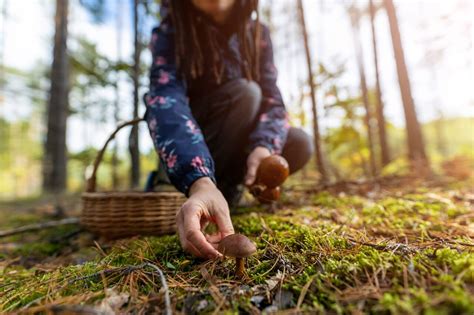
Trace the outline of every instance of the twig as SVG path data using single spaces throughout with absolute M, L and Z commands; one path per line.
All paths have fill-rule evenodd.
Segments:
M 28 225 L 23 226 L 16 228 L 12 228 L 14 229 L 0 231 L 0 237 L 6 237 L 27 232 L 35 231 L 64 225 L 71 225 L 80 223 L 80 218 L 72 217 L 73 218 L 68 218 L 60 220 L 49 221 Z
M 450 244 L 466 246 L 470 247 L 474 247 L 474 244 L 463 242 L 459 242 L 447 239 L 445 239 L 441 237 L 431 234 L 433 233 L 428 232 L 428 237 L 436 239 L 442 242 L 450 243 Z
M 63 243 L 63 244 L 67 242 L 71 239 L 83 232 L 84 230 L 83 228 L 79 228 L 62 236 L 56 236 L 49 241 L 52 243 Z
M 162 271 L 159 267 L 154 264 L 148 262 L 139 265 L 135 265 L 110 269 L 103 270 L 92 274 L 76 278 L 69 281 L 68 283 L 71 284 L 77 281 L 83 280 L 99 276 L 104 276 L 108 274 L 113 274 L 114 272 L 118 272 L 123 275 L 128 274 L 136 270 L 144 269 L 146 267 L 150 267 L 159 274 L 160 279 L 162 287 L 164 291 L 165 307 L 166 307 L 165 314 L 167 315 L 171 315 L 172 313 L 171 309 L 171 305 L 169 293 L 169 289 L 167 284 L 166 279 Z
M 297 302 L 296 308 L 296 312 L 299 312 L 299 310 L 303 302 L 307 292 L 315 277 L 316 276 L 312 276 L 309 281 L 305 284 L 300 293 L 300 295 Z
M 89 279 L 94 278 L 99 276 L 112 274 L 118 271 L 119 273 L 123 274 L 127 274 L 139 268 L 135 267 L 137 266 L 134 266 L 130 267 L 122 267 L 118 268 L 101 270 L 97 272 L 95 272 L 91 274 L 79 277 L 69 280 L 68 283 L 70 285 L 75 283 L 75 282 Z
M 209 283 L 210 287 L 209 286 L 209 291 L 212 297 L 216 302 L 218 306 L 217 311 L 225 302 L 225 298 L 224 298 L 215 284 L 214 280 L 205 267 L 204 266 L 200 268 L 200 271 L 204 279 Z
M 400 243 L 383 245 L 375 244 L 359 241 L 356 240 L 351 238 L 347 238 L 348 241 L 354 243 L 365 246 L 368 246 L 374 248 L 378 250 L 387 251 L 392 251 L 392 253 L 399 252 L 402 254 L 408 254 L 413 252 L 417 250 L 416 249 Z
M 151 263 L 145 263 L 144 266 L 146 266 L 150 267 L 156 271 L 157 271 L 160 277 L 162 286 L 164 291 L 165 299 L 165 305 L 166 309 L 165 314 L 167 315 L 171 315 L 172 313 L 168 286 L 166 280 L 162 271 L 159 267 Z

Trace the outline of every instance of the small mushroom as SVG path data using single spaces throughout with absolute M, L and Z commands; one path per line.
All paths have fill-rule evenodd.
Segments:
M 245 236 L 241 234 L 233 234 L 226 237 L 221 240 L 218 246 L 218 251 L 225 256 L 235 257 L 236 261 L 236 267 L 235 274 L 237 278 L 243 278 L 244 274 L 245 267 L 244 260 L 246 257 L 250 256 L 256 252 L 256 245 Z
M 281 185 L 285 181 L 289 174 L 289 168 L 288 163 L 284 157 L 277 155 L 272 155 L 264 159 L 263 159 L 258 168 L 257 173 L 257 183 L 265 185 L 268 188 L 274 188 Z
M 273 188 L 268 188 L 264 189 L 261 193 L 257 195 L 257 198 L 260 203 L 267 204 L 271 203 L 278 200 L 280 196 L 280 187 L 277 187 Z

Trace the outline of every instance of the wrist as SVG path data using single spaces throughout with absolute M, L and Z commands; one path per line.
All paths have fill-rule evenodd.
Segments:
M 267 147 L 262 146 L 258 146 L 254 148 L 252 152 L 253 154 L 257 154 L 259 156 L 266 157 L 272 155 L 271 149 L 270 151 Z
M 202 177 L 196 180 L 191 186 L 189 190 L 189 194 L 190 196 L 194 193 L 200 190 L 205 189 L 214 188 L 216 187 L 214 183 L 211 179 L 212 178 L 205 176 L 207 177 Z
M 271 153 L 270 149 L 264 146 L 258 145 L 260 146 L 256 146 L 254 149 L 254 151 L 258 151 L 257 150 L 262 152 L 267 153 L 271 155 Z

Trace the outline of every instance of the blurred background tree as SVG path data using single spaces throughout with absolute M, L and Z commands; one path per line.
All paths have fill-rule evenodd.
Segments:
M 69 60 L 67 48 L 68 28 L 69 0 L 56 0 L 55 30 L 53 54 L 53 60 L 51 70 L 51 84 L 47 112 L 47 133 L 44 151 L 43 174 L 43 190 L 47 192 L 60 193 L 66 189 L 67 173 L 67 156 L 66 140 L 67 120 L 69 113 Z
M 430 166 L 438 173 L 444 162 L 458 155 L 474 157 L 472 108 L 474 101 L 466 95 L 472 47 L 472 21 L 467 13 L 472 7 L 471 1 L 457 0 L 445 4 L 415 1 L 411 5 L 401 1 L 381 0 L 347 1 L 299 0 L 295 3 L 277 0 L 261 0 L 262 17 L 272 32 L 280 86 L 293 124 L 301 126 L 313 135 L 316 151 L 314 161 L 303 173 L 308 181 L 317 180 L 332 181 L 362 179 L 389 174 L 399 174 L 410 169 L 409 164 Z M 40 17 L 50 26 L 38 32 L 53 39 L 41 39 L 42 48 L 32 49 L 28 68 L 17 62 L 13 55 L 19 51 L 12 42 L 13 30 L 18 33 L 25 25 L 31 29 L 30 22 L 19 18 L 30 11 L 19 11 L 17 2 L 2 0 L 0 4 L 0 148 L 0 198 L 14 198 L 36 195 L 46 192 L 80 192 L 97 150 L 117 123 L 142 115 L 145 110 L 140 98 L 146 90 L 150 55 L 146 48 L 152 27 L 160 22 L 160 2 L 153 0 L 80 0 L 54 1 L 32 0 L 31 5 L 43 4 L 35 16 Z M 99 169 L 100 186 L 110 189 L 142 189 L 147 172 L 155 169 L 158 159 L 146 129 L 135 127 L 126 135 L 120 135 Z M 408 31 L 410 27 L 420 29 L 416 36 Z M 455 79 L 447 80 L 446 73 L 453 75 Z M 458 71 L 448 71 L 455 66 Z
M 369 102 L 369 95 L 366 77 L 366 71 L 364 63 L 363 49 L 360 40 L 360 20 L 363 12 L 353 5 L 352 5 L 347 8 L 351 23 L 357 64 L 360 80 L 360 87 L 362 95 L 362 100 L 365 111 L 365 116 L 364 120 L 366 131 L 369 150 L 369 159 L 370 169 L 369 176 L 373 177 L 378 174 L 378 168 L 375 156 L 374 126 L 372 116 L 372 106 Z
M 381 85 L 380 80 L 379 59 L 378 54 L 378 48 L 375 24 L 375 19 L 378 8 L 374 4 L 373 0 L 369 0 L 369 8 L 371 31 L 372 41 L 373 57 L 375 78 L 376 90 L 376 109 L 377 125 L 380 149 L 380 156 L 382 167 L 387 165 L 390 161 L 390 150 L 388 144 L 387 134 L 386 129 L 386 121 L 384 111 L 384 105 L 382 95 Z
M 405 116 L 408 148 L 409 159 L 415 164 L 419 171 L 423 168 L 429 168 L 428 158 L 425 151 L 425 146 L 420 125 L 418 119 L 412 94 L 408 71 L 405 59 L 405 55 L 401 38 L 396 10 L 392 0 L 384 0 L 384 4 L 388 17 L 396 65 Z
M 327 174 L 326 167 L 324 164 L 321 140 L 319 124 L 319 119 L 316 100 L 316 86 L 313 81 L 313 60 L 312 55 L 310 51 L 309 45 L 308 34 L 305 19 L 305 12 L 302 0 L 297 0 L 298 8 L 298 19 L 301 26 L 301 31 L 303 39 L 308 75 L 308 84 L 310 91 L 311 106 L 313 118 L 313 134 L 316 159 L 316 165 L 322 182 L 327 182 Z

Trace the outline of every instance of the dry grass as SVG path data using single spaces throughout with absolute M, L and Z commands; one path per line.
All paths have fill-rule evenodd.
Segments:
M 233 278 L 233 260 L 199 261 L 182 252 L 176 236 L 137 238 L 105 243 L 84 232 L 74 234 L 76 227 L 63 227 L 31 235 L 14 236 L 3 240 L 0 268 L 0 309 L 4 311 L 99 313 L 116 312 L 151 313 L 165 309 L 164 293 L 159 274 L 147 263 L 158 267 L 164 272 L 170 292 L 173 313 L 269 313 L 277 311 L 284 313 L 389 313 L 472 314 L 474 310 L 474 197 L 471 183 L 431 182 L 394 178 L 380 183 L 347 183 L 329 188 L 324 192 L 317 192 L 308 187 L 295 187 L 286 190 L 283 201 L 276 213 L 268 213 L 261 207 L 240 208 L 234 216 L 236 230 L 251 237 L 257 243 L 258 253 L 247 261 L 247 278 L 240 282 Z M 29 222 L 38 216 L 25 213 Z M 15 226 L 21 220 L 15 215 Z

